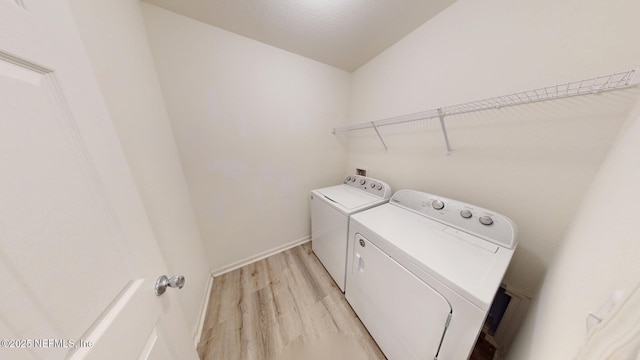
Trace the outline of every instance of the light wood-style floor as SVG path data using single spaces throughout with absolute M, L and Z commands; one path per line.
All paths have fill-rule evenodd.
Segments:
M 330 359 L 334 360 L 347 359 L 386 359 L 348 304 L 341 292 L 313 253 L 310 242 L 214 278 L 212 291 L 198 352 L 202 360 L 251 360 Z

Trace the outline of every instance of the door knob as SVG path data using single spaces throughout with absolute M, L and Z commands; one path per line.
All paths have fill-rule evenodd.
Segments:
M 162 295 L 166 290 L 167 287 L 177 288 L 180 289 L 184 286 L 185 282 L 184 276 L 174 276 L 169 278 L 165 275 L 161 275 L 157 280 L 155 286 L 155 294 L 158 296 Z

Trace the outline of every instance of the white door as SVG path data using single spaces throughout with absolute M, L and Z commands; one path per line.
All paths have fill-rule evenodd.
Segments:
M 66 0 L 0 0 L 0 285 L 0 359 L 198 359 L 176 300 L 179 290 L 169 289 L 160 297 L 154 294 L 154 282 L 166 270 L 92 72 Z

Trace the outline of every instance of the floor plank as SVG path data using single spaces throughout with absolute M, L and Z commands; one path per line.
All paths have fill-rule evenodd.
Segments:
M 214 279 L 213 285 L 198 352 L 202 360 L 246 360 L 337 359 L 386 359 L 346 301 L 343 295 L 311 250 L 311 242 L 299 246 L 257 262 L 219 276 Z

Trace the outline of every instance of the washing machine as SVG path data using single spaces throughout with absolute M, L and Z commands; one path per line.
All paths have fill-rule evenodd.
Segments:
M 363 176 L 353 175 L 346 177 L 342 184 L 311 191 L 312 250 L 339 287 L 341 291 L 345 291 L 349 217 L 353 214 L 386 203 L 392 195 L 389 185 L 379 180 Z
M 350 216 L 346 299 L 389 360 L 428 359 L 442 359 L 461 360 L 469 357 L 517 245 L 515 224 L 505 216 L 483 208 L 431 194 L 410 190 L 400 190 L 393 195 L 388 203 Z

